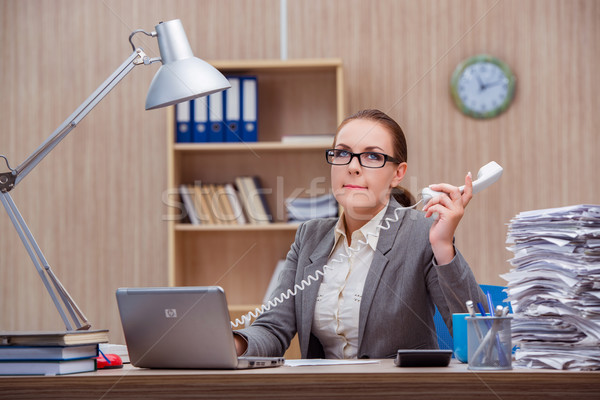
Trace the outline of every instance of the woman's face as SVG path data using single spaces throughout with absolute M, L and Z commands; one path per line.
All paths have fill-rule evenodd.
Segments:
M 331 165 L 331 172 L 332 189 L 337 201 L 344 207 L 346 218 L 368 221 L 381 210 L 388 202 L 391 188 L 398 186 L 404 175 L 407 167 L 407 163 L 397 164 L 389 161 L 381 168 L 369 168 L 361 166 L 357 157 L 353 157 L 349 165 Z M 337 133 L 335 148 L 349 151 L 353 153 L 372 152 L 378 152 L 394 157 L 391 133 L 382 125 L 374 121 L 357 119 L 349 122 Z

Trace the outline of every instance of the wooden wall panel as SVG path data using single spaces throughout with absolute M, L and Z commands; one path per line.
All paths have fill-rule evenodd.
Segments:
M 420 1 L 288 0 L 288 58 L 341 57 L 344 62 L 347 113 L 366 107 L 382 108 L 400 122 L 408 136 L 410 169 L 405 184 L 414 192 L 431 182 L 442 181 L 459 184 L 468 170 L 475 171 L 488 160 L 496 160 L 506 168 L 502 180 L 473 199 L 456 240 L 481 282 L 503 284 L 498 275 L 508 269 L 505 247 L 506 224 L 518 211 L 580 203 L 598 203 L 600 192 L 596 172 L 600 168 L 598 134 L 593 130 L 600 125 L 598 97 L 599 79 L 593 70 L 600 60 L 600 4 L 593 0 L 426 0 Z M 158 66 L 138 67 L 12 193 L 52 266 L 95 326 L 109 328 L 114 343 L 122 340 L 114 294 L 116 287 L 167 284 L 166 212 L 163 197 L 166 192 L 165 110 L 143 111 L 146 89 Z M 197 56 L 208 59 L 279 58 L 279 0 L 77 1 L 0 0 L 0 88 L 0 119 L 3 124 L 1 152 L 16 166 L 37 146 L 131 53 L 127 36 L 136 28 L 151 30 L 158 21 L 181 18 Z M 0 329 L 60 329 L 59 320 L 7 216 L 0 211 Z M 447 85 L 455 65 L 468 56 L 485 52 L 500 57 L 511 66 L 518 78 L 515 104 L 503 115 L 487 122 L 463 117 L 452 104 Z M 158 54 L 154 40 L 141 36 L 136 39 L 151 57 Z
M 95 327 L 110 329 L 112 342 L 123 342 L 114 293 L 116 288 L 124 286 L 155 286 L 167 284 L 166 185 L 166 110 L 144 111 L 146 91 L 158 65 L 136 67 L 90 115 L 11 193 L 54 270 Z M 24 160 L 131 53 L 128 35 L 138 27 L 151 32 L 158 22 L 180 17 L 196 55 L 205 59 L 279 58 L 279 0 L 243 1 L 91 1 L 65 0 L 61 1 L 3 0 L 0 4 L 0 43 L 2 54 L 0 58 L 0 119 L 3 124 L 1 154 L 6 155 L 14 167 Z M 0 329 L 62 329 L 62 324 L 6 214 L 3 210 L 0 214 Z M 133 41 L 151 56 L 158 56 L 158 48 L 154 40 L 139 34 Z
M 598 97 L 594 95 L 600 87 L 600 81 L 592 69 L 599 63 L 600 24 L 600 3 L 592 1 L 537 0 L 383 1 L 310 0 L 289 2 L 289 58 L 340 57 L 344 60 L 347 114 L 363 108 L 379 108 L 397 119 L 406 133 L 409 146 L 409 173 L 404 184 L 415 193 L 424 186 L 439 181 L 461 184 L 467 171 L 477 172 L 478 168 L 493 159 L 506 168 L 502 179 L 495 185 L 475 197 L 457 233 L 457 244 L 469 261 L 478 279 L 483 283 L 504 284 L 499 274 L 508 270 L 511 254 L 505 250 L 506 223 L 520 211 L 582 203 L 598 203 L 600 192 L 596 175 L 600 166 L 598 133 L 593 130 L 600 122 Z M 492 120 L 481 121 L 462 116 L 453 104 L 449 94 L 449 80 L 454 68 L 462 60 L 478 53 L 487 53 L 505 60 L 517 76 L 516 98 L 512 107 L 504 114 Z

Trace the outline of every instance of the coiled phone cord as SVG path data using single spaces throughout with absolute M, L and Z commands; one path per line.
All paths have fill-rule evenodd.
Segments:
M 324 275 L 328 269 L 334 269 L 326 263 L 322 269 L 316 271 L 313 275 L 309 275 L 306 279 L 302 280 L 299 284 L 295 284 L 293 288 L 288 289 L 288 290 L 252 311 L 242 316 L 231 323 L 232 328 L 236 328 L 241 325 L 246 325 L 263 313 L 269 310 L 303 290 Z M 386 230 L 390 229 L 391 224 L 399 220 L 398 212 L 402 210 L 414 208 L 423 202 L 422 198 L 413 205 L 406 207 L 399 207 L 395 209 L 393 217 L 386 217 L 384 221 L 376 228 L 378 233 L 380 229 Z M 349 246 L 347 254 L 340 254 L 339 258 L 330 261 L 330 263 L 342 263 L 346 259 L 350 258 L 352 253 L 358 252 L 362 246 L 367 245 L 369 236 L 376 236 L 379 234 L 367 233 L 366 242 L 359 238 L 357 249 Z

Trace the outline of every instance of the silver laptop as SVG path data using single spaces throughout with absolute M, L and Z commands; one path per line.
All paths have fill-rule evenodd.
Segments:
M 131 363 L 136 367 L 155 368 L 228 369 L 235 369 L 279 366 L 284 364 L 283 357 L 237 357 L 234 342 L 225 293 L 220 286 L 205 287 L 118 288 L 116 295 L 123 329 Z

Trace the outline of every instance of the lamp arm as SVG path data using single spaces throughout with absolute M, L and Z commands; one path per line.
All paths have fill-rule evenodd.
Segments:
M 12 179 L 8 177 L 13 183 L 7 184 L 0 179 L 0 190 L 5 191 L 11 190 L 30 172 L 36 167 L 39 162 L 57 146 L 67 135 L 131 70 L 137 65 L 145 63 L 148 58 L 144 52 L 138 48 L 127 58 L 125 62 L 118 67 L 72 114 L 23 162 L 11 171 Z
M 44 157 L 52 151 L 58 144 L 137 64 L 151 64 L 150 60 L 141 49 L 135 49 L 133 53 L 80 106 L 23 162 L 15 168 L 11 168 L 6 157 L 2 156 L 10 172 L 0 173 L 0 199 L 47 290 L 67 329 L 89 329 L 90 325 L 86 318 L 70 295 L 55 275 L 9 193 Z

